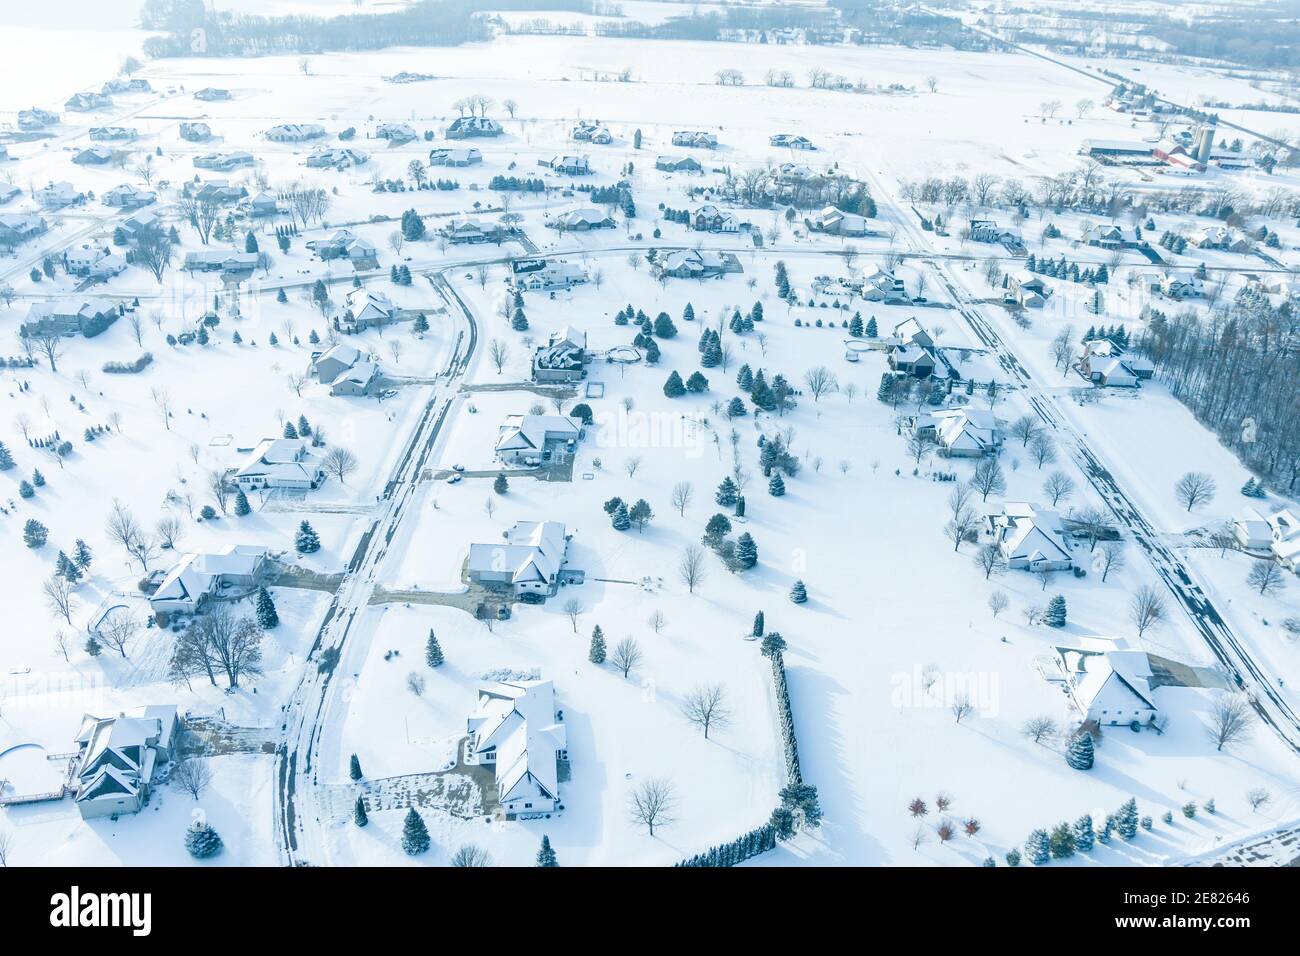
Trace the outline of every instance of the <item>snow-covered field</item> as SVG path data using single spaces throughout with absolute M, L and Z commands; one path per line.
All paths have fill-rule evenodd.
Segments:
M 1110 110 L 1043 121 L 1042 101 L 1101 98 L 1105 89 L 1084 76 L 1020 54 L 507 36 L 463 48 L 289 57 L 156 60 L 141 70 L 156 92 L 119 96 L 112 110 L 67 116 L 50 138 L 12 144 L 0 177 L 25 191 L 2 211 L 35 209 L 30 189 L 63 178 L 97 197 L 123 181 L 142 185 L 138 162 L 151 153 L 158 214 L 178 227 L 179 256 L 209 248 L 179 214 L 177 191 L 199 153 L 248 149 L 258 164 L 220 177 L 259 191 L 321 186 L 330 207 L 280 251 L 272 222 L 250 227 L 271 261 L 237 291 L 172 267 L 160 285 L 138 265 L 86 292 L 61 271 L 36 279 L 43 255 L 112 236 L 123 215 L 96 200 L 49 217 L 52 232 L 0 262 L 0 283 L 13 286 L 0 325 L 14 332 L 34 302 L 105 296 L 139 308 L 97 337 L 67 339 L 56 361 L 0 371 L 0 437 L 18 464 L 0 476 L 8 637 L 0 637 L 0 776 L 14 793 L 56 788 L 81 717 L 167 702 L 275 741 L 319 666 L 318 634 L 334 625 L 333 587 L 350 627 L 313 745 L 319 845 L 297 848 L 311 863 L 401 865 L 402 802 L 372 810 L 367 829 L 352 824 L 351 756 L 384 793 L 452 768 L 485 675 L 536 672 L 555 682 L 571 760 L 558 815 L 528 822 L 491 819 L 478 802 L 419 801 L 434 847 L 414 863 L 443 866 L 467 842 L 484 847 L 497 865 L 529 865 L 545 832 L 564 865 L 668 865 L 766 822 L 786 778 L 769 665 L 747 636 L 756 611 L 782 636 L 805 781 L 817 786 L 826 821 L 757 861 L 763 864 L 972 865 L 1021 845 L 1030 830 L 1091 813 L 1097 823 L 1132 796 L 1155 824 L 1136 841 L 1102 848 L 1081 863 L 1149 866 L 1193 857 L 1300 817 L 1293 752 L 1267 726 L 1220 753 L 1206 735 L 1223 681 L 1212 653 L 1181 609 L 1139 639 L 1126 613 L 1131 593 L 1162 582 L 1133 541 L 1105 582 L 1085 540 L 1071 543 L 1085 575 L 983 574 L 973 544 L 945 538 L 949 493 L 972 476 L 973 461 L 911 456 L 892 407 L 877 400 L 884 348 L 847 362 L 848 318 L 874 319 L 883 337 L 915 315 L 972 381 L 1008 386 L 992 410 L 1006 424 L 1033 412 L 1029 397 L 937 281 L 947 274 L 999 331 L 1032 378 L 1193 573 L 1289 705 L 1300 706 L 1296 645 L 1279 624 L 1300 614 L 1299 587 L 1261 597 L 1244 584 L 1252 557 L 1201 548 L 1185 532 L 1220 526 L 1243 507 L 1244 466 L 1157 382 L 1083 406 L 1047 350 L 1061 328 L 1123 322 L 1136 335 L 1153 300 L 1120 278 L 1149 264 L 1077 244 L 1080 216 L 1035 217 L 1022 226 L 1031 253 L 1116 267 L 1102 316 L 1084 311 L 1088 288 L 1055 279 L 1046 308 L 1018 327 L 982 273 L 987 258 L 1017 269 L 1001 249 L 925 233 L 899 194 L 904 180 L 986 173 L 1032 181 L 1077 167 L 1080 139 L 1146 136 Z M 87 629 L 117 603 L 145 620 L 141 567 L 104 527 L 115 500 L 129 507 L 146 530 L 172 516 L 184 535 L 148 563 L 165 569 L 183 552 L 254 543 L 311 575 L 271 590 L 281 621 L 263 643 L 263 675 L 235 688 L 168 678 L 174 632 L 150 626 L 123 655 L 85 651 Z M 71 800 L 0 808 L 15 864 L 185 864 L 182 831 L 199 812 L 226 841 L 218 865 L 282 863 L 274 756 L 245 750 L 208 757 L 214 780 L 199 800 L 161 786 L 140 815 L 83 822 Z M 1092 772 L 1071 770 L 1060 738 L 1034 743 L 1021 730 L 1034 717 L 1077 723 L 1050 672 L 1056 647 L 1110 637 L 1217 678 L 1158 690 L 1164 733 L 1106 727 Z M 768 239 L 691 232 L 659 211 L 696 207 L 724 174 L 789 161 L 839 168 L 867 183 L 881 208 L 871 236 L 850 241 L 812 234 L 772 209 L 734 210 Z M 506 494 L 492 491 L 497 427 L 552 396 L 526 387 L 533 349 L 566 325 L 585 333 L 595 359 L 575 397 L 595 413 L 566 482 L 511 476 Z M 462 568 L 471 543 L 496 541 L 515 521 L 563 521 L 585 582 L 489 626 L 468 614 Z M 356 470 L 300 497 L 250 495 L 252 514 L 201 519 L 211 475 L 300 418 L 358 459 Z M 482 165 L 427 170 L 460 188 L 377 193 L 375 180 L 408 181 L 429 140 L 389 148 L 372 134 L 380 121 L 439 131 L 475 92 L 492 98 L 506 135 L 481 141 Z M 494 219 L 513 211 L 536 252 L 583 266 L 593 281 L 567 292 L 525 294 L 526 331 L 513 330 L 506 310 L 508 261 L 527 245 L 450 245 L 431 236 L 449 218 Z M 330 329 L 354 276 L 304 248 L 344 226 L 376 245 L 380 265 L 356 280 L 431 321 L 423 336 L 406 323 L 349 337 Z M 693 594 L 677 571 L 684 549 L 699 542 L 719 483 L 738 466 L 746 482 L 743 530 L 758 544 L 758 566 L 734 574 L 710 553 Z M 0 110 L 50 106 L 107 78 L 142 35 L 125 29 L 71 68 L 31 73 L 0 91 Z M 1006 440 L 1006 488 L 971 503 L 981 514 L 1009 501 L 1045 501 L 1044 478 L 1058 470 L 1075 484 L 1061 512 L 1104 505 L 1068 454 L 1040 468 L 1016 439 Z M 339 338 L 373 354 L 396 384 L 383 398 L 337 397 L 304 376 L 315 353 Z M 896 263 L 916 305 L 853 301 L 845 311 L 808 304 L 816 276 L 867 275 Z M 586 200 L 573 184 L 605 186 L 630 182 L 637 214 L 602 232 L 562 234 L 543 223 Z M 416 487 L 378 546 L 368 533 L 385 512 L 411 436 L 446 387 L 446 413 Z M 261 133 L 279 122 L 318 122 L 372 160 L 342 173 L 304 167 L 313 144 L 268 144 Z M 644 255 L 657 245 L 734 251 L 744 271 L 711 281 L 656 280 Z M 742 364 L 802 389 L 792 411 L 726 417 Z M 656 365 L 604 361 L 637 333 L 613 318 L 628 305 L 676 323 Z M 58 554 L 83 539 L 95 556 L 65 620 L 41 593 Z M 92 125 L 137 125 L 130 161 L 104 168 L 73 165 Z M 672 780 L 673 820 L 650 836 L 628 817 L 628 794 L 650 777 Z M 675 129 L 717 132 L 699 175 L 655 171 Z M 82 33 L 23 17 L 0 46 L 91 48 Z M 682 713 L 692 689 L 722 684 L 731 720 L 705 737 Z M 800 464 L 781 497 L 771 495 L 759 464 L 759 438 L 784 440 Z M 632 636 L 644 657 L 628 677 L 587 659 L 594 626 L 611 646 Z M 221 1 L 218 8 L 274 14 L 352 12 L 352 3 Z M 1177 504 L 1172 486 L 1190 470 L 1211 474 L 1220 494 L 1192 514 Z M 1197 249 L 1177 264 L 1223 269 L 1234 290 L 1260 259 Z M 901 91 L 860 95 L 807 89 L 810 66 Z M 601 504 L 616 496 L 653 507 L 646 529 L 614 530 Z M 590 157 L 595 175 L 575 182 L 538 167 L 537 160 L 576 151 Z M 477 348 L 462 376 L 445 372 L 462 351 L 457 296 L 474 318 Z M 493 175 L 544 177 L 548 194 L 505 194 L 487 188 Z M 574 144 L 566 135 L 579 117 L 608 124 L 613 144 Z M 670 372 L 704 374 L 709 390 L 669 399 L 662 388 Z M 1026 614 L 1059 593 L 1069 608 L 1064 628 L 1048 628 Z M 393 242 L 401 215 L 413 207 L 430 229 L 426 241 Z M 703 368 L 697 343 L 704 328 L 722 331 L 723 365 Z M 1202 73 L 1165 67 L 1156 86 L 1177 99 Z M 168 344 L 216 305 L 208 344 Z M 802 133 L 820 148 L 807 154 L 768 146 L 774 132 Z M 682 5 L 633 2 L 624 16 L 653 23 Z M 1294 179 L 1248 171 L 1233 182 L 1255 193 Z M 974 835 L 939 841 L 939 818 L 979 822 Z M 138 376 L 100 371 L 147 350 L 155 361 Z M 217 142 L 185 143 L 178 124 L 203 118 Z M 825 365 L 838 388 L 814 398 L 804 374 Z M 918 831 L 908 803 L 952 799 Z M 800 303 L 780 301 L 772 278 L 783 261 Z M 57 433 L 74 444 L 66 459 L 28 443 Z M 298 555 L 294 535 L 308 519 L 323 547 Z M 743 335 L 727 324 L 759 303 L 764 318 Z M 231 88 L 231 101 L 198 102 L 189 94 L 209 85 Z M 797 89 L 761 86 L 766 69 L 793 72 Z M 29 518 L 49 528 L 44 547 L 22 546 Z M 439 77 L 404 87 L 381 79 L 405 69 Z M 742 68 L 747 86 L 715 86 L 715 71 Z M 243 220 L 211 247 L 244 249 Z M 439 669 L 424 663 L 431 630 L 447 658 Z M 1185 819 L 1180 808 L 1212 799 L 1219 812 Z M 1286 227 L 1276 256 L 1290 264 L 1297 231 Z M 1170 216 L 1159 228 L 1195 229 L 1209 220 Z M 354 586 L 361 554 L 374 556 L 373 576 Z M 46 480 L 29 499 L 18 488 L 38 468 Z M 965 207 L 939 210 L 954 224 L 984 211 Z M 322 311 L 310 297 L 319 278 L 333 301 Z M 1256 812 L 1245 794 L 1260 787 L 1273 798 Z M 397 264 L 414 273 L 411 286 L 390 281 Z M 807 604 L 788 600 L 796 580 L 807 584 Z M 953 703 L 967 696 L 975 709 L 955 720 Z M 631 83 L 590 81 L 628 69 Z M 481 474 L 444 481 L 453 464 Z M 1039 239 L 1049 219 L 1064 237 Z

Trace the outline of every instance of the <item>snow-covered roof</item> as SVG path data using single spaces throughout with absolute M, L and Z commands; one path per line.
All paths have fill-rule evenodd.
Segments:
M 472 748 L 475 755 L 494 750 L 496 779 L 501 800 L 506 801 L 536 790 L 553 800 L 558 798 L 557 752 L 567 746 L 566 727 L 556 719 L 554 686 L 550 680 L 531 679 L 495 682 L 480 688 L 477 708 L 467 721 L 468 730 L 473 736 Z
M 311 450 L 310 443 L 302 439 L 269 438 L 261 440 L 236 473 L 236 479 L 262 477 L 273 480 L 314 481 L 321 469 L 321 458 Z
M 498 574 L 509 570 L 512 583 L 552 582 L 563 564 L 567 547 L 565 524 L 553 521 L 520 521 L 504 534 L 505 544 L 471 544 L 467 568 L 470 572 Z

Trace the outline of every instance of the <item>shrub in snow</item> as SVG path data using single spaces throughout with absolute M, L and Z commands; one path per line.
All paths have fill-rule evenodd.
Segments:
M 1068 744 L 1065 757 L 1068 765 L 1072 768 L 1078 770 L 1091 770 L 1094 764 L 1095 755 L 1094 746 L 1091 734 L 1085 730 L 1075 735 Z
M 218 833 L 209 825 L 200 821 L 196 821 L 186 830 L 185 841 L 185 846 L 190 855 L 197 859 L 204 859 L 212 857 L 220 853 L 223 848 L 223 843 Z

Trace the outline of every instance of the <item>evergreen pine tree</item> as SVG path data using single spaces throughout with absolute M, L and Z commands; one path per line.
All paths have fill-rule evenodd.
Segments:
M 426 646 L 426 663 L 431 668 L 436 668 L 441 666 L 445 661 L 444 655 L 442 651 L 434 631 L 430 629 Z
M 1041 829 L 1034 829 L 1026 840 L 1025 849 L 1030 860 L 1034 865 L 1039 866 L 1047 864 L 1050 858 L 1050 840 L 1046 831 Z
M 1084 814 L 1074 825 L 1074 837 L 1076 848 L 1079 852 L 1088 853 L 1094 848 L 1095 837 L 1091 815 Z
M 769 494 L 774 497 L 779 497 L 784 495 L 786 490 L 783 478 L 779 472 L 774 472 L 769 482 Z
M 402 848 L 408 855 L 413 856 L 426 852 L 429 848 L 431 842 L 425 823 L 413 807 L 411 807 L 404 821 L 402 840 Z
M 354 782 L 362 779 L 363 775 L 358 756 L 355 753 L 350 756 L 349 771 L 350 777 Z
M 279 622 L 278 613 L 272 597 L 266 587 L 260 587 L 258 593 L 256 601 L 256 618 L 259 625 L 264 629 L 272 629 L 278 626 Z
M 223 843 L 215 828 L 197 819 L 186 831 L 185 840 L 185 847 L 192 857 L 199 859 L 205 859 L 210 858 L 220 853 L 223 847 Z
M 35 491 L 31 484 L 26 479 L 19 482 L 18 491 L 21 498 L 28 499 L 34 497 Z
M 805 585 L 802 580 L 796 580 L 790 591 L 790 600 L 794 603 L 799 604 L 806 603 L 808 599 Z
M 1067 610 L 1065 598 L 1058 593 L 1049 602 L 1044 617 L 1044 621 L 1049 627 L 1060 628 L 1065 626 L 1067 618 Z
M 1056 859 L 1065 859 L 1074 856 L 1076 846 L 1074 832 L 1070 824 L 1063 822 L 1055 827 L 1051 834 L 1049 844 L 1050 855 Z
M 1091 733 L 1085 730 L 1075 735 L 1068 744 L 1066 754 L 1066 762 L 1072 768 L 1078 770 L 1089 770 L 1093 767 L 1095 756 L 1094 745 Z
M 31 480 L 33 485 L 38 488 L 45 486 L 46 480 L 39 469 L 34 469 Z
M 24 524 L 23 539 L 27 547 L 34 550 L 42 547 L 46 544 L 48 537 L 48 528 L 36 519 L 30 519 Z
M 737 374 L 736 381 L 739 388 L 747 392 L 751 390 L 753 386 L 753 373 L 747 362 L 740 367 Z
M 283 431 L 283 437 L 286 439 L 295 439 L 299 437 L 296 429 L 294 423 L 286 420 Z
M 721 482 L 715 495 L 715 501 L 719 506 L 729 507 L 734 505 L 737 499 L 739 491 L 737 486 L 732 477 L 728 476 Z
M 102 652 L 102 648 L 93 634 L 87 638 L 84 648 L 88 655 L 94 658 L 98 657 Z
M 295 539 L 295 546 L 298 553 L 307 554 L 318 552 L 320 546 L 319 537 L 307 520 L 302 520 Z
M 630 515 L 627 507 L 625 503 L 620 502 L 613 514 L 611 520 L 612 526 L 615 530 L 624 531 L 629 529 L 631 525 Z
M 745 532 L 738 537 L 736 545 L 736 561 L 741 569 L 746 570 L 753 568 L 758 563 L 758 550 L 753 538 L 749 533 Z
M 594 664 L 603 664 L 606 659 L 607 650 L 602 630 L 598 624 L 593 630 L 589 651 L 589 661 Z
M 1135 797 L 1129 799 L 1116 814 L 1116 828 L 1122 838 L 1129 842 L 1136 837 L 1139 823 L 1139 816 Z
M 76 539 L 73 555 L 73 559 L 78 569 L 84 573 L 89 569 L 93 559 L 92 553 L 88 546 L 82 539 Z
M 1017 850 L 1011 849 L 1005 855 L 1006 864 L 1010 867 L 1019 867 L 1021 860 L 1021 855 Z
M 867 337 L 874 338 L 878 337 L 878 329 L 877 322 L 874 316 L 871 316 L 867 321 L 865 329 L 865 334 Z
M 726 413 L 729 418 L 734 418 L 743 417 L 747 414 L 745 406 L 742 400 L 738 397 L 733 397 L 728 404 Z
M 559 866 L 556 855 L 550 843 L 548 836 L 544 834 L 536 860 L 537 867 L 552 868 Z
M 763 611 L 759 610 L 755 616 L 752 631 L 752 635 L 757 638 L 763 636 L 765 632 L 765 620 Z
M 708 380 L 697 370 L 690 375 L 686 382 L 686 387 L 689 392 L 698 394 L 708 391 Z
M 368 816 L 365 807 L 363 797 L 359 795 L 356 799 L 354 810 L 354 821 L 357 827 L 362 828 L 368 825 Z
M 242 489 L 237 491 L 234 506 L 234 512 L 236 516 L 246 516 L 250 514 L 252 509 L 245 492 Z
M 663 387 L 663 392 L 666 397 L 671 398 L 679 397 L 684 394 L 686 390 L 682 380 L 678 372 L 673 369 Z
M 494 492 L 499 495 L 504 495 L 508 493 L 509 487 L 507 477 L 503 474 L 499 474 L 494 481 L 493 488 Z
M 14 467 L 15 463 L 11 453 L 3 442 L 0 442 L 0 471 L 5 471 Z

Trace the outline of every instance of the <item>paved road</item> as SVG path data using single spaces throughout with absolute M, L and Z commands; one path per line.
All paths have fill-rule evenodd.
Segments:
M 1254 659 L 1176 552 L 1168 545 L 1080 431 L 1042 387 L 1016 353 L 979 308 L 973 297 L 954 280 L 943 260 L 928 260 L 928 264 L 979 341 L 995 356 L 1007 375 L 1023 389 L 1034 411 L 1051 430 L 1119 522 L 1133 538 L 1213 654 L 1239 688 L 1248 693 L 1261 719 L 1293 750 L 1300 754 L 1300 718 Z M 928 239 L 907 213 L 876 180 L 873 193 L 881 204 L 891 207 L 905 237 L 916 247 L 924 249 Z
M 477 345 L 476 317 L 440 274 L 428 277 L 465 321 L 441 382 L 431 388 L 431 395 L 380 498 L 380 512 L 366 530 L 331 603 L 304 664 L 304 673 L 285 708 L 281 741 L 277 749 L 276 788 L 276 830 L 280 856 L 286 865 L 303 865 L 324 862 L 325 842 L 321 834 L 322 814 L 317 802 L 317 787 L 329 783 L 317 777 L 321 733 L 329 723 L 341 681 L 336 679 L 349 638 L 375 592 L 380 572 L 398 528 L 410 511 L 420 477 L 448 418 L 460 380 Z M 340 665 L 320 670 L 327 651 L 336 654 Z

